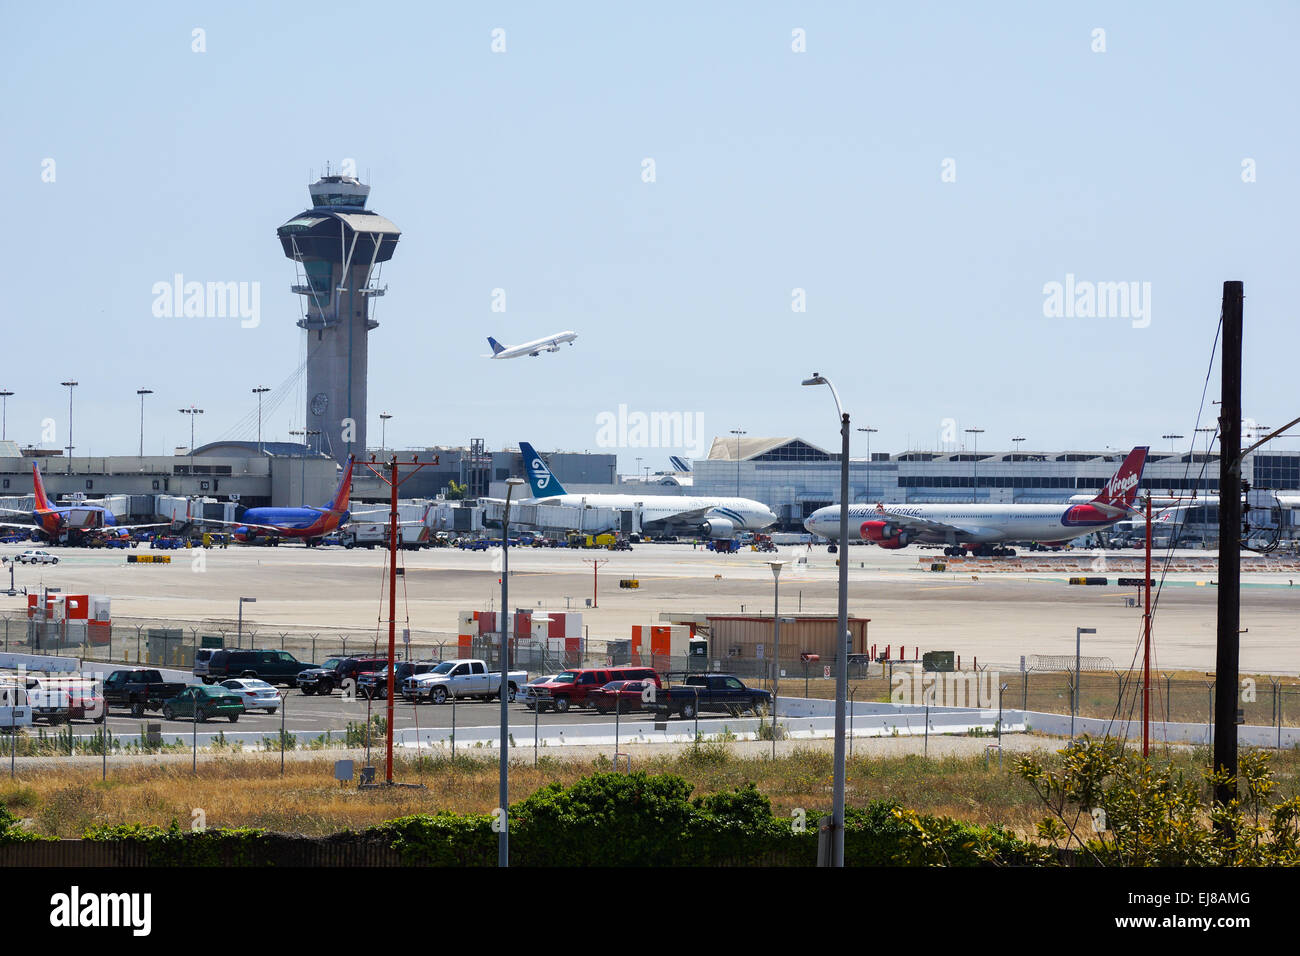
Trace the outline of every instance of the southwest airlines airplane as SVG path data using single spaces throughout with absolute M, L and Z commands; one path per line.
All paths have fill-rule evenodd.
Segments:
M 711 538 L 730 538 L 735 531 L 764 529 L 776 522 L 777 517 L 770 508 L 757 501 L 741 498 L 672 496 L 668 495 L 584 494 L 567 493 L 545 463 L 528 442 L 520 442 L 520 448 L 534 497 L 529 504 L 616 509 L 632 509 L 639 501 L 642 505 L 642 527 L 666 531 L 674 527 L 682 526 L 698 531 Z
M 125 537 L 133 529 L 163 526 L 167 523 L 119 525 L 113 512 L 103 506 L 80 503 L 69 506 L 57 506 L 50 503 L 37 464 L 33 461 L 33 476 L 35 507 L 31 513 L 6 509 L 0 510 L 12 514 L 30 514 L 33 523 L 24 524 L 0 522 L 0 527 L 39 531 L 51 543 L 72 542 L 74 536 Z
M 201 521 L 235 526 L 232 535 L 237 542 L 278 544 L 281 539 L 302 539 L 307 547 L 318 544 L 322 538 L 343 526 L 352 516 L 347 509 L 354 461 L 354 457 L 349 457 L 338 486 L 331 500 L 321 507 L 260 507 L 247 509 L 238 521 L 228 522 L 218 519 L 195 519 Z
M 900 549 L 911 543 L 946 544 L 945 554 L 958 555 L 967 550 L 977 555 L 1015 556 L 1011 548 L 989 546 L 1015 541 L 1062 542 L 1110 527 L 1120 521 L 1134 518 L 1133 507 L 1149 448 L 1136 446 L 1100 492 L 1086 503 L 1050 504 L 987 504 L 849 505 L 850 533 L 886 549 Z M 813 534 L 832 539 L 838 538 L 839 505 L 819 509 L 805 520 L 805 528 Z
M 560 344 L 567 343 L 572 345 L 578 335 L 572 331 L 564 331 L 553 335 L 514 346 L 504 346 L 491 336 L 487 339 L 494 353 L 483 357 L 498 359 L 509 359 L 525 355 L 536 356 L 543 352 L 558 352 Z

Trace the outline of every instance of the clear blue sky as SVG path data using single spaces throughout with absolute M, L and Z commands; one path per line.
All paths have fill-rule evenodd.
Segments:
M 835 380 L 858 425 L 874 425 L 873 451 L 936 446 L 944 418 L 985 429 L 980 448 L 1006 448 L 1016 434 L 1036 448 L 1161 445 L 1163 432 L 1191 434 L 1225 278 L 1246 282 L 1246 414 L 1273 426 L 1299 414 L 1296 267 L 1300 7 L 1293 4 L 750 4 L 27 4 L 7 10 L 1 50 L 0 163 L 8 188 L 3 333 L 10 438 L 38 442 L 42 418 L 55 418 L 63 444 L 69 376 L 77 379 L 77 454 L 133 454 L 139 431 L 136 387 L 148 386 L 146 449 L 156 454 L 189 440 L 179 406 L 203 406 L 197 440 L 217 439 L 254 407 L 251 386 L 284 382 L 303 355 L 293 265 L 282 256 L 274 228 L 308 205 L 308 172 L 350 157 L 373 186 L 370 205 L 403 229 L 371 340 L 371 436 L 388 409 L 390 445 L 530 440 L 540 448 L 596 449 L 596 415 L 618 409 L 699 413 L 706 434 L 799 435 L 829 446 L 837 440 L 830 395 L 798 384 L 814 368 Z M 154 317 L 152 286 L 179 273 L 189 280 L 261 283 L 261 322 Z M 1119 318 L 1045 318 L 1043 286 L 1071 274 L 1081 280 L 1150 282 L 1150 326 Z M 534 359 L 488 363 L 486 335 L 515 342 L 565 328 L 580 332 L 577 346 Z M 664 467 L 669 449 L 620 449 L 620 468 Z M 302 399 L 291 398 L 266 422 L 266 436 L 284 438 Z M 492 289 L 506 289 L 507 312 L 491 312 Z M 807 312 L 791 312 L 793 288 L 806 289 Z M 492 29 L 505 29 L 506 53 L 491 52 Z M 642 159 L 655 160 L 657 182 L 642 183 Z M 206 53 L 191 52 L 193 28 L 205 30 Z M 806 30 L 806 53 L 791 51 L 793 29 Z M 944 159 L 956 160 L 956 182 L 940 181 Z M 1241 181 L 1245 158 L 1255 160 L 1257 182 Z M 1093 52 L 1093 29 L 1105 29 L 1105 53 Z M 55 160 L 55 182 L 42 182 L 44 159 Z

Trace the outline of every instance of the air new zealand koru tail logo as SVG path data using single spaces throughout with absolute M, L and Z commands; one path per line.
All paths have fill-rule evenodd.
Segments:
M 549 483 L 550 476 L 540 458 L 535 458 L 531 466 L 535 473 L 537 485 L 539 489 L 545 489 Z

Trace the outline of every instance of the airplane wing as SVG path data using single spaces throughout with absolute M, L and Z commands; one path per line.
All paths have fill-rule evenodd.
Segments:
M 975 541 L 983 539 L 991 533 L 989 529 L 972 526 L 966 526 L 932 520 L 912 515 L 891 511 L 878 504 L 874 512 L 876 519 L 886 521 L 900 528 L 916 533 L 925 532 L 947 538 L 950 534 L 955 542 L 967 540 Z
M 39 526 L 31 523 L 32 522 L 22 523 L 0 522 L 0 527 L 13 528 L 20 528 L 30 530 L 42 530 Z
M 284 533 L 285 529 L 280 527 L 243 521 L 229 521 L 222 519 L 194 517 L 188 520 L 198 523 L 213 523 L 238 527 L 244 527 L 263 530 L 270 532 L 280 533 Z

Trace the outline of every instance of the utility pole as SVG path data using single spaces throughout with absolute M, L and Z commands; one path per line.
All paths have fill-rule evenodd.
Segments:
M 740 437 L 748 433 L 744 430 L 738 429 L 733 429 L 729 432 L 736 437 L 736 497 L 740 498 Z
M 599 566 L 608 563 L 608 559 L 583 559 L 584 563 L 592 564 L 593 568 L 593 594 L 592 605 L 593 609 L 598 607 L 597 599 L 598 571 Z
M 1213 749 L 1213 766 L 1216 771 L 1226 772 L 1233 780 L 1215 785 L 1215 801 L 1225 805 L 1236 796 L 1236 777 L 1238 769 L 1237 692 L 1239 680 L 1240 624 L 1240 554 L 1242 481 L 1241 470 L 1241 402 L 1244 287 L 1242 281 L 1224 281 L 1221 318 L 1222 329 L 1219 492 L 1219 577 L 1218 586 L 1215 721 Z
M 140 396 L 140 437 L 139 456 L 143 459 L 144 408 L 144 398 L 146 395 L 153 394 L 153 390 L 143 387 L 137 390 L 136 394 Z
M 271 391 L 270 387 L 262 386 L 252 388 L 251 392 L 257 395 L 258 405 L 258 452 L 260 456 L 263 451 L 262 428 L 262 397 L 264 393 Z
M 1143 758 L 1149 755 L 1150 664 L 1152 609 L 1151 605 L 1152 513 L 1151 496 L 1148 490 L 1145 503 L 1145 576 L 1143 584 L 1144 590 L 1144 635 L 1143 720 Z

